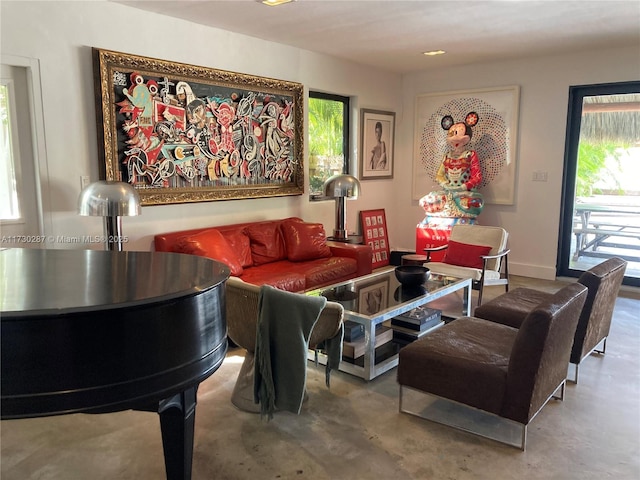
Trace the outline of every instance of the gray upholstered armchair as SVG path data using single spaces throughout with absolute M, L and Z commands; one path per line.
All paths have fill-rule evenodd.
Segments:
M 587 288 L 579 284 L 570 284 L 537 306 L 526 316 L 519 329 L 475 317 L 461 317 L 425 336 L 400 350 L 397 377 L 400 388 L 400 411 L 415 414 L 427 419 L 459 428 L 459 418 L 430 414 L 437 409 L 428 407 L 416 411 L 406 408 L 403 398 L 406 389 L 420 392 L 421 397 L 429 396 L 456 402 L 482 411 L 518 427 L 521 433 L 519 441 L 512 443 L 496 437 L 494 432 L 481 435 L 525 449 L 526 443 L 527 425 L 558 390 L 563 398 L 568 363 L 576 325 L 587 295 Z M 481 434 L 469 428 L 465 428 L 477 434 Z
M 240 347 L 246 349 L 246 354 L 233 391 L 231 401 L 239 409 L 254 413 L 260 413 L 261 409 L 259 404 L 254 402 L 254 375 L 257 329 L 259 314 L 259 301 L 260 287 L 243 281 L 235 277 L 230 277 L 226 283 L 226 303 L 228 335 L 233 342 Z M 320 343 L 341 333 L 344 310 L 341 304 L 334 302 L 327 302 L 312 330 L 309 339 L 309 348 L 314 349 Z M 297 294 L 289 293 L 293 295 L 303 295 Z
M 571 353 L 570 362 L 575 367 L 574 374 L 569 380 L 577 384 L 579 365 L 583 359 L 593 352 L 604 354 L 606 349 L 606 341 L 609 334 L 615 302 L 625 273 L 627 262 L 621 258 L 613 257 L 584 272 L 577 281 L 588 288 L 588 295 L 576 329 Z M 517 288 L 494 299 L 475 309 L 474 316 L 518 328 L 532 309 L 540 303 L 549 299 L 553 294 L 528 288 Z M 596 348 L 601 344 L 601 349 Z

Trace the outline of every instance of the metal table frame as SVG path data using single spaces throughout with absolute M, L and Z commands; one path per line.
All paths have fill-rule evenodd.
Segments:
M 423 305 L 460 290 L 464 289 L 462 315 L 471 315 L 471 301 L 472 281 L 471 277 L 466 279 L 450 277 L 445 277 L 448 283 L 423 295 L 382 310 L 374 315 L 367 315 L 345 309 L 344 321 L 351 320 L 364 326 L 365 334 L 364 368 L 344 361 L 340 363 L 339 370 L 361 378 L 367 381 L 371 380 L 397 366 L 398 362 L 398 353 L 376 364 L 375 359 L 375 330 L 377 326 L 390 319 L 419 306 Z M 391 267 L 354 279 L 307 292 L 310 295 L 320 295 L 324 290 L 358 283 L 369 283 L 378 277 L 392 273 L 395 267 Z M 321 353 L 317 353 L 319 363 L 325 365 L 327 358 Z M 316 353 L 309 351 L 309 359 L 315 359 Z

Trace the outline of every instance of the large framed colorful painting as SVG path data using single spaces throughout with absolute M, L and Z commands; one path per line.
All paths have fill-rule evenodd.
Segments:
M 129 182 L 137 189 L 143 205 L 151 205 L 295 195 L 302 195 L 304 188 L 303 150 L 303 85 L 298 83 L 173 62 L 94 48 L 93 53 L 97 119 L 99 143 L 101 178 Z
M 446 143 L 447 131 L 443 129 L 442 119 L 449 114 L 455 122 L 462 122 L 467 114 L 474 112 L 478 117 L 469 146 L 469 150 L 475 150 L 480 161 L 482 176 L 479 192 L 483 195 L 485 203 L 511 205 L 515 202 L 515 184 L 517 165 L 517 150 L 519 93 L 519 86 L 508 86 L 473 90 L 423 94 L 417 96 L 415 118 L 413 177 L 413 199 L 417 200 L 430 192 L 435 183 L 436 175 L 448 148 Z

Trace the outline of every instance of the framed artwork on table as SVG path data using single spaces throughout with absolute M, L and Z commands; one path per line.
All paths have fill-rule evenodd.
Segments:
M 395 121 L 395 113 L 375 110 L 361 109 L 361 148 L 359 173 L 362 180 L 373 179 L 393 179 L 394 161 Z
M 295 195 L 302 195 L 304 186 L 303 145 L 303 84 L 93 48 L 93 56 L 98 138 L 100 158 L 100 175 L 102 179 L 128 182 L 137 189 L 142 205 L 150 205 Z
M 478 190 L 483 196 L 485 203 L 511 205 L 515 203 L 515 184 L 517 164 L 517 148 L 519 105 L 519 86 L 508 86 L 475 90 L 422 94 L 416 97 L 415 111 L 413 177 L 412 195 L 414 200 L 418 200 L 431 191 L 436 183 L 436 176 L 448 147 L 446 142 L 447 131 L 443 129 L 442 121 L 445 116 L 450 115 L 454 122 L 463 122 L 467 114 L 475 112 L 478 118 L 477 123 L 473 128 L 472 137 L 468 145 L 468 150 L 475 150 L 478 156 L 482 172 L 482 181 Z
M 388 307 L 389 283 L 388 279 L 384 280 L 385 281 L 376 282 L 360 287 L 358 291 L 358 312 L 367 315 L 374 315 Z
M 386 222 L 385 209 L 378 209 L 376 210 L 368 210 L 360 212 L 361 226 L 364 243 L 368 245 L 372 248 L 372 267 L 376 268 L 388 265 L 390 261 L 390 249 Z

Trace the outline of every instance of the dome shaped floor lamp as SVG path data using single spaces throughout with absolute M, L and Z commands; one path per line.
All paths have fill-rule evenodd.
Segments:
M 135 216 L 140 215 L 141 211 L 139 194 L 133 186 L 125 182 L 113 181 L 98 181 L 89 185 L 82 190 L 78 200 L 78 211 L 81 216 L 104 216 L 105 228 L 105 245 L 107 250 L 116 251 L 122 251 L 123 238 L 122 234 L 121 221 L 121 216 Z
M 356 199 L 360 191 L 360 182 L 356 177 L 346 174 L 339 174 L 331 177 L 325 181 L 323 188 L 325 196 L 336 200 L 335 217 L 335 228 L 332 240 L 341 241 L 345 242 L 349 240 L 348 235 L 346 221 L 346 199 Z

